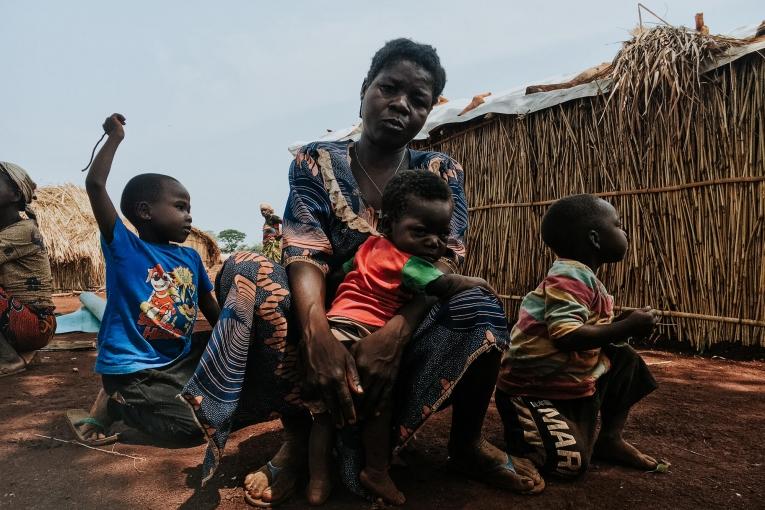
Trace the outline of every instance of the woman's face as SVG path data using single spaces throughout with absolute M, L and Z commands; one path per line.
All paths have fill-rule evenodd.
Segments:
M 17 204 L 21 199 L 21 195 L 17 188 L 12 184 L 8 176 L 3 172 L 0 176 L 0 207 L 4 207 L 11 204 Z
M 430 73 L 411 61 L 403 60 L 383 68 L 362 92 L 362 114 L 364 135 L 376 144 L 393 148 L 401 147 L 410 142 L 422 128 L 433 106 L 433 79 Z

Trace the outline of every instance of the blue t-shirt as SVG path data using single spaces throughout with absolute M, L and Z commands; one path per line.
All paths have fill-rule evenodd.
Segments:
M 164 366 L 189 353 L 192 331 L 197 314 L 199 295 L 209 293 L 213 287 L 208 277 L 200 256 L 194 249 L 173 244 L 157 244 L 145 242 L 126 228 L 121 219 L 117 218 L 111 243 L 100 239 L 106 263 L 107 303 L 98 337 L 99 348 L 95 371 L 102 374 L 125 374 Z

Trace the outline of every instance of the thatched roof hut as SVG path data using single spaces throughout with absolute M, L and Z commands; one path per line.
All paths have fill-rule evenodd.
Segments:
M 620 211 L 632 244 L 625 262 L 606 267 L 601 275 L 620 308 L 635 308 L 650 305 L 663 312 L 659 334 L 702 351 L 722 341 L 765 348 L 765 79 L 764 38 L 754 29 L 746 39 L 709 36 L 703 32 L 664 26 L 638 31 L 612 62 L 563 83 L 519 88 L 507 94 L 454 101 L 435 107 L 416 146 L 445 152 L 461 163 L 466 172 L 466 191 L 470 206 L 467 272 L 487 278 L 503 296 L 510 320 L 516 317 L 520 298 L 537 285 L 554 257 L 542 243 L 539 228 L 542 215 L 551 201 L 575 193 L 595 193 L 610 200 Z M 340 136 L 355 137 L 350 130 L 340 131 Z
M 48 248 L 51 264 L 54 292 L 68 292 L 80 290 L 92 290 L 105 287 L 105 270 L 98 229 L 86 192 L 83 188 L 70 184 L 44 187 L 37 190 L 37 200 L 31 205 L 38 218 L 39 227 Z M 190 236 L 183 244 L 192 247 L 199 253 L 208 270 L 220 263 L 220 251 L 215 240 L 205 232 L 193 227 Z M 132 230 L 132 226 L 127 222 L 128 227 Z

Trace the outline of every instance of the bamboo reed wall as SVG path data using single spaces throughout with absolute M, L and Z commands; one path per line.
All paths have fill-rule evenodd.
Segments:
M 447 153 L 466 169 L 466 191 L 471 208 L 466 272 L 486 278 L 502 294 L 510 321 L 516 317 L 520 298 L 535 287 L 544 276 L 554 257 L 541 241 L 540 221 L 549 203 L 563 196 L 579 193 L 600 193 L 618 209 L 630 238 L 630 248 L 624 262 L 605 267 L 600 276 L 621 307 L 650 306 L 665 311 L 658 333 L 703 351 L 716 343 L 728 341 L 750 346 L 765 346 L 765 58 L 756 52 L 710 73 L 696 76 L 698 83 L 660 86 L 649 91 L 639 87 L 611 97 L 605 95 L 577 100 L 524 116 L 498 116 L 469 125 L 453 125 L 420 146 Z

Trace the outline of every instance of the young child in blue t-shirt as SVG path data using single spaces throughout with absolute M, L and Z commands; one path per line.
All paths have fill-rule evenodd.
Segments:
M 191 248 L 173 244 L 184 242 L 191 230 L 190 197 L 184 186 L 173 177 L 157 174 L 139 174 L 126 183 L 120 202 L 121 212 L 139 232 L 137 236 L 125 227 L 106 191 L 106 183 L 115 153 L 124 136 L 125 118 L 118 113 L 107 118 L 103 126 L 108 138 L 96 157 L 86 179 L 86 188 L 101 235 L 102 248 L 106 262 L 107 303 L 98 337 L 98 353 L 95 369 L 102 377 L 103 387 L 89 413 L 82 410 L 67 411 L 68 422 L 80 440 L 93 446 L 117 441 L 117 434 L 109 435 L 111 423 L 120 421 L 157 439 L 176 442 L 186 442 L 201 438 L 201 434 L 185 404 L 176 398 L 196 367 L 206 344 L 205 339 L 191 337 L 199 308 L 212 326 L 217 322 L 219 307 L 212 292 L 213 288 L 199 254 Z

